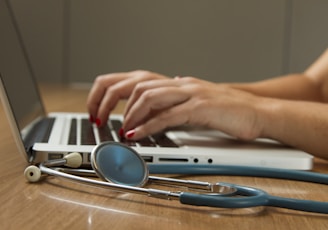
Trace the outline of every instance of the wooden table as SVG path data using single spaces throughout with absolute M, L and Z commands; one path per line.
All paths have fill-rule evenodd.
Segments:
M 0 181 L 1 185 L 0 190 L 0 229 L 125 229 L 171 229 L 258 229 L 328 229 L 328 215 L 315 214 L 276 208 L 263 207 L 240 209 L 224 209 L 188 206 L 175 201 L 160 200 L 140 195 L 113 192 L 108 190 L 87 186 L 51 177 L 41 183 L 30 184 L 25 181 L 23 173 L 27 163 L 19 156 L 2 108 L 0 114 L 0 142 L 1 150 Z M 214 182 L 221 181 L 257 187 L 275 195 L 303 199 L 315 199 L 321 201 L 328 201 L 328 186 L 315 184 L 282 180 L 250 177 L 210 176 L 185 176 L 181 178 Z M 41 86 L 41 92 L 48 111 L 64 111 L 85 112 L 85 103 L 88 91 L 87 89 L 65 87 L 61 86 Z M 328 173 L 328 162 L 315 159 L 314 171 Z M 118 106 L 116 112 L 122 111 L 122 106 Z

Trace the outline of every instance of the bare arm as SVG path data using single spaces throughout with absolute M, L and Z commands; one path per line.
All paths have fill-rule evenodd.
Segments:
M 260 137 L 266 137 L 277 140 L 289 145 L 310 153 L 318 157 L 328 159 L 328 115 L 328 105 L 322 103 L 275 99 L 267 98 L 262 98 L 264 102 L 257 104 L 259 118 L 260 126 L 262 127 Z
M 263 118 L 263 126 L 261 136 L 269 137 L 275 139 L 306 151 L 320 157 L 328 159 L 328 105 L 324 103 L 328 102 L 328 50 L 326 50 L 321 57 L 308 68 L 304 73 L 285 76 L 259 82 L 247 84 L 236 84 L 231 87 L 244 90 L 254 94 L 271 98 L 263 98 L 263 102 L 259 113 L 261 118 Z M 291 99 L 291 100 L 272 99 L 274 98 Z
M 239 83 L 229 85 L 236 89 L 240 89 L 261 96 L 279 98 L 285 99 L 302 100 L 313 101 L 328 102 L 328 48 L 304 73 L 296 74 L 291 74 L 262 81 L 251 83 Z

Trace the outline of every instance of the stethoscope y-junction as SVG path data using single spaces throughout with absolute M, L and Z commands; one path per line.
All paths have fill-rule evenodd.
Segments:
M 134 149 L 116 142 L 104 142 L 94 148 L 91 154 L 91 165 L 94 170 L 72 169 L 79 167 L 82 161 L 80 153 L 72 153 L 67 155 L 62 159 L 44 162 L 36 166 L 31 166 L 27 167 L 24 173 L 28 181 L 33 182 L 37 182 L 41 178 L 42 174 L 56 176 L 76 181 L 87 184 L 108 188 L 115 191 L 142 194 L 152 197 L 173 200 L 178 200 L 184 204 L 224 208 L 241 208 L 261 206 L 270 206 L 303 211 L 328 214 L 328 202 L 324 202 L 286 198 L 271 195 L 262 190 L 250 187 L 227 183 L 211 183 L 187 180 L 149 176 L 149 170 L 153 173 L 207 174 L 218 175 L 230 175 L 253 176 L 268 177 L 312 182 L 324 184 L 328 184 L 328 175 L 310 172 L 279 169 L 271 169 L 255 167 L 223 166 L 199 165 L 201 166 L 189 165 L 147 165 L 141 157 Z M 142 187 L 150 183 L 187 188 L 188 192 L 176 192 Z M 82 176 L 96 175 L 102 179 L 101 181 Z M 63 167 L 65 165 L 72 168 Z

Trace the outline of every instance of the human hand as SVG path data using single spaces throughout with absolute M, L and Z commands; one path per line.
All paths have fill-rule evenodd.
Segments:
M 124 123 L 122 128 L 125 132 L 125 138 L 138 139 L 165 129 L 166 128 L 185 124 L 205 126 L 210 128 L 217 129 L 241 139 L 253 139 L 259 136 L 261 131 L 261 123 L 257 113 L 258 105 L 261 99 L 249 93 L 231 88 L 227 85 L 213 83 L 190 77 L 172 79 L 162 78 L 142 82 L 135 86 L 129 99 L 126 106 Z
M 88 96 L 87 102 L 87 106 L 90 117 L 90 122 L 95 122 L 99 126 L 105 124 L 111 111 L 114 109 L 120 99 L 124 99 L 128 98 L 131 94 L 136 85 L 141 82 L 158 79 L 166 79 L 167 77 L 159 74 L 147 71 L 138 70 L 130 72 L 108 74 L 97 77 L 92 87 Z

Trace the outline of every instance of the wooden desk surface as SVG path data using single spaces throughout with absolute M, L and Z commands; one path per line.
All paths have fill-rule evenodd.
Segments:
M 328 216 L 276 208 L 264 207 L 240 209 L 222 209 L 182 205 L 178 202 L 155 199 L 140 195 L 113 192 L 108 190 L 86 186 L 51 177 L 41 183 L 30 184 L 25 181 L 23 174 L 26 164 L 18 153 L 3 111 L 1 106 L 0 117 L 0 142 L 1 150 L 0 181 L 1 185 L 0 190 L 0 229 L 149 229 L 232 229 L 324 229 L 328 229 Z M 271 179 L 248 177 L 211 176 L 184 176 L 188 179 L 215 182 L 221 181 L 246 185 L 263 189 L 274 195 L 304 199 L 315 199 L 321 201 L 328 201 L 328 186 L 299 182 Z M 85 112 L 85 102 L 88 91 L 81 89 L 71 89 L 67 87 L 51 86 L 42 86 L 42 95 L 48 111 L 66 111 Z M 316 160 L 314 170 L 320 172 L 328 173 L 328 162 Z

